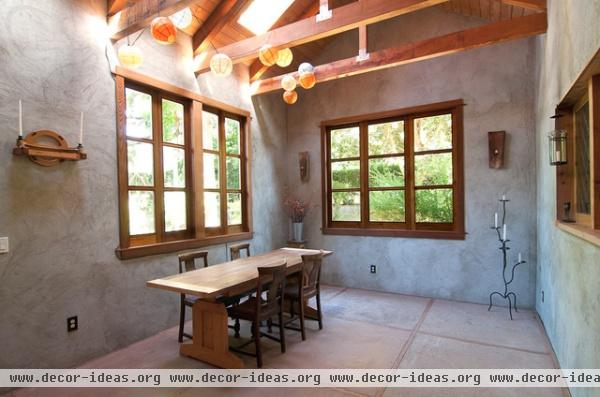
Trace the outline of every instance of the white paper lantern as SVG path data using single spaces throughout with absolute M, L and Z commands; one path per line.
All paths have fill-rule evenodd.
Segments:
M 293 59 L 293 54 L 290 48 L 286 48 L 279 50 L 277 54 L 276 64 L 280 67 L 286 67 L 290 65 Z
M 215 74 L 219 76 L 227 76 L 231 74 L 233 68 L 233 64 L 231 58 L 225 54 L 219 53 L 211 57 L 210 65 L 211 71 Z
M 143 61 L 143 56 L 141 51 L 139 48 L 129 45 L 124 45 L 119 48 L 118 53 L 118 57 L 120 62 L 122 66 L 132 69 L 135 69 L 141 65 Z
M 176 27 L 182 30 L 190 26 L 192 22 L 193 16 L 190 8 L 184 8 L 184 9 L 174 14 L 169 17 L 173 23 Z
M 295 78 L 291 75 L 285 75 L 281 81 L 281 84 L 282 88 L 286 91 L 293 91 L 296 87 L 297 83 Z
M 306 62 L 302 63 L 301 63 L 298 69 L 298 73 L 300 74 L 307 73 L 314 73 L 314 68 L 310 63 Z

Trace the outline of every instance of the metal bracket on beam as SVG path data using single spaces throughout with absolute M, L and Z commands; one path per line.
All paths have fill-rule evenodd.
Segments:
M 327 7 L 329 6 L 325 5 L 320 7 L 319 13 L 316 16 L 316 21 L 318 22 L 329 19 L 332 17 L 332 10 Z
M 362 48 L 360 50 L 359 48 L 359 53 L 356 59 L 357 62 L 361 62 L 369 59 L 370 57 L 370 56 L 366 49 Z

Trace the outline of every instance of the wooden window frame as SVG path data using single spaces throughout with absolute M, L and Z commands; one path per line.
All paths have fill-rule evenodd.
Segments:
M 117 116 L 117 146 L 119 201 L 119 247 L 114 251 L 119 259 L 128 259 L 166 253 L 235 241 L 247 240 L 253 238 L 252 220 L 250 112 L 203 96 L 194 92 L 162 82 L 148 76 L 117 67 L 115 72 Z M 202 122 L 203 109 L 220 114 L 219 135 L 224 134 L 223 125 L 225 116 L 240 121 L 240 169 L 241 185 L 239 191 L 242 195 L 242 225 L 227 226 L 227 210 L 225 194 L 225 207 L 221 206 L 221 219 L 226 218 L 219 229 L 204 228 L 204 210 Z M 127 160 L 127 140 L 145 141 L 126 136 L 126 88 L 152 94 L 153 112 L 154 188 L 135 187 L 131 190 L 153 190 L 155 194 L 155 235 L 129 236 L 129 223 L 128 194 L 130 188 L 128 183 Z M 173 190 L 162 186 L 163 171 L 162 166 L 162 146 L 182 146 L 162 142 L 162 136 L 158 137 L 158 131 L 162 131 L 162 115 L 157 107 L 163 98 L 184 104 L 185 114 L 185 132 L 184 145 L 186 152 L 186 166 L 187 229 L 183 231 L 164 233 L 162 224 L 164 215 L 158 196 L 162 197 L 164 191 Z M 225 158 L 221 158 L 220 169 L 222 181 L 226 179 Z M 225 152 L 225 141 L 220 139 L 220 145 Z M 173 188 L 179 191 L 183 189 Z
M 465 239 L 464 206 L 464 170 L 463 147 L 463 108 L 464 104 L 462 100 L 449 101 L 383 112 L 374 113 L 325 121 L 321 122 L 322 180 L 323 225 L 322 230 L 324 234 L 343 235 L 378 236 L 451 239 Z M 413 127 L 411 119 L 451 113 L 452 117 L 452 149 L 419 152 L 419 154 L 452 152 L 453 180 L 451 185 L 437 186 L 433 188 L 453 188 L 453 223 L 417 223 L 414 218 L 415 214 L 414 208 L 415 192 L 428 186 L 414 186 L 414 164 Z M 405 222 L 368 222 L 368 192 L 375 190 L 390 190 L 386 188 L 369 188 L 368 183 L 368 159 L 374 157 L 387 157 L 388 155 L 368 156 L 368 125 L 384 122 L 404 120 L 405 136 L 405 144 L 403 156 L 405 160 L 405 184 L 403 188 L 392 188 L 391 190 L 405 190 Z M 359 126 L 360 135 L 359 158 L 361 165 L 361 184 L 360 188 L 361 200 L 361 222 L 332 221 L 332 207 L 330 179 L 331 171 L 330 130 L 349 126 Z

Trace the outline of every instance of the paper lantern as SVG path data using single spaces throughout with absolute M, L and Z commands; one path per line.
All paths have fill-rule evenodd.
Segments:
M 299 83 L 303 88 L 308 89 L 312 88 L 316 83 L 316 77 L 314 73 L 315 72 L 304 72 L 300 74 L 299 79 Z
M 269 45 L 267 44 L 262 46 L 259 50 L 259 58 L 262 64 L 266 66 L 270 66 L 274 65 L 277 59 L 277 54 L 278 52 Z
M 284 90 L 287 91 L 293 91 L 296 87 L 297 83 L 295 79 L 292 75 L 285 75 L 281 81 L 281 85 Z
M 283 96 L 284 101 L 288 104 L 293 104 L 297 101 L 298 97 L 298 96 L 296 91 L 284 91 Z
M 286 48 L 279 50 L 277 54 L 276 64 L 281 67 L 286 67 L 290 65 L 293 59 L 293 54 L 290 48 Z
M 231 58 L 225 54 L 221 53 L 218 53 L 211 58 L 210 65 L 211 71 L 215 74 L 219 76 L 227 76 L 232 73 L 233 65 Z
M 143 56 L 141 51 L 139 48 L 129 45 L 124 45 L 119 48 L 118 53 L 118 57 L 120 62 L 122 66 L 132 69 L 134 69 L 141 65 L 143 61 Z
M 314 68 L 310 63 L 306 62 L 302 63 L 301 63 L 298 69 L 298 73 L 300 74 L 308 72 L 314 73 Z
M 190 8 L 184 8 L 184 9 L 170 16 L 169 18 L 173 23 L 176 27 L 183 30 L 191 25 L 193 17 Z
M 165 17 L 157 17 L 152 21 L 151 26 L 151 33 L 153 37 L 158 43 L 163 44 L 173 44 L 176 40 L 176 33 L 177 31 L 173 23 L 169 18 Z

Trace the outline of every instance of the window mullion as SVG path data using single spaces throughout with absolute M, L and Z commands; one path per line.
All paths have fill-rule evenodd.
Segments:
M 359 142 L 360 164 L 360 183 L 361 223 L 361 227 L 367 227 L 369 222 L 369 195 L 368 188 L 369 184 L 368 177 L 369 174 L 368 169 L 368 130 L 366 121 L 359 124 Z
M 155 215 L 155 230 L 158 242 L 164 241 L 164 193 L 162 143 L 162 109 L 160 96 L 153 92 L 152 97 L 152 115 L 154 150 L 154 177 Z
M 227 185 L 226 154 L 225 131 L 225 118 L 223 112 L 219 112 L 219 164 L 220 172 L 219 176 L 220 198 L 220 214 L 222 234 L 226 234 L 228 229 L 227 220 Z
M 414 171 L 414 131 L 413 118 L 409 116 L 404 123 L 405 132 L 404 136 L 405 140 L 405 217 L 408 230 L 415 230 L 416 226 L 415 219 L 416 219 L 415 210 L 415 194 Z

